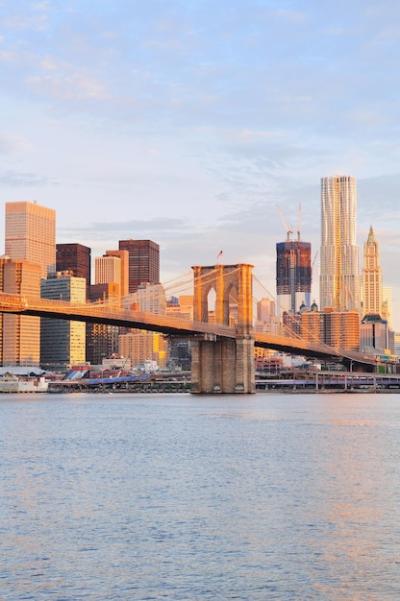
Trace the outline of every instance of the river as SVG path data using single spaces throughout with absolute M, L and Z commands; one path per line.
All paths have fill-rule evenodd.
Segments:
M 129 395 L 0 395 L 0 600 L 71 601 L 81 600 L 238 600 L 382 601 L 400 599 L 400 395 L 309 395 L 259 394 L 251 396 Z

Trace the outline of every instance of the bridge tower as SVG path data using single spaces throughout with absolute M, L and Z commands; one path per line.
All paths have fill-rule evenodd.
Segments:
M 213 322 L 228 326 L 233 324 L 236 329 L 236 338 L 224 338 L 207 335 L 194 339 L 192 346 L 192 393 L 212 393 L 249 394 L 255 392 L 254 355 L 254 342 L 252 332 L 252 265 L 248 264 L 197 266 L 192 267 L 194 276 L 194 321 L 209 322 L 208 294 L 213 290 L 215 294 L 215 309 Z M 238 308 L 234 319 L 230 313 L 230 306 L 233 301 Z

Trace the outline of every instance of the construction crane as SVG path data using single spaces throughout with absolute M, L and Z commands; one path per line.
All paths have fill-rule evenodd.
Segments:
M 301 238 L 302 216 L 302 206 L 301 201 L 298 206 L 296 218 L 296 228 L 297 238 L 299 242 Z
M 292 227 L 289 224 L 286 219 L 282 209 L 278 206 L 276 206 L 276 209 L 278 214 L 280 218 L 285 231 L 287 235 L 287 241 L 290 241 L 293 231 Z

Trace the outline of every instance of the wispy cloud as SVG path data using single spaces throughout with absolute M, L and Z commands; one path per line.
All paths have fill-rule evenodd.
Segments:
M 10 187 L 28 188 L 51 185 L 57 185 L 56 181 L 48 178 L 48 177 L 32 173 L 26 172 L 22 172 L 10 170 L 0 171 L 0 184 Z
M 26 137 L 19 135 L 14 134 L 14 135 L 4 133 L 0 133 L 0 155 L 8 155 L 16 153 L 24 152 L 28 151 L 32 149 L 32 144 Z
M 102 101 L 107 100 L 110 96 L 104 84 L 93 77 L 84 73 L 70 71 L 72 70 L 60 71 L 47 69 L 46 73 L 28 76 L 26 79 L 27 84 L 38 94 L 45 95 L 62 100 L 75 100 L 80 101 L 93 100 Z

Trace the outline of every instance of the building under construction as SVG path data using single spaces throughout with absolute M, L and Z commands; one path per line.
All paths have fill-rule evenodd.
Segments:
M 311 250 L 311 243 L 301 241 L 300 232 L 297 232 L 297 239 L 292 240 L 291 237 L 292 232 L 289 231 L 285 242 L 280 242 L 276 244 L 277 259 L 276 268 L 276 282 L 278 309 L 280 317 L 286 312 L 296 313 L 302 304 L 307 308 L 310 308 L 311 298 L 312 271 Z

